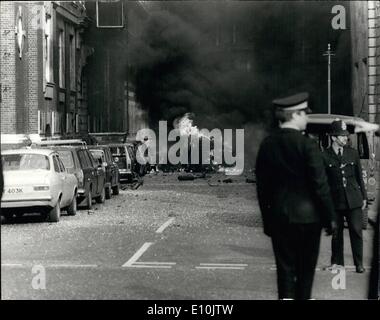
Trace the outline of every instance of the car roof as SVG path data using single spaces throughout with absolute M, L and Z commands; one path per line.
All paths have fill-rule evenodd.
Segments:
M 51 154 L 56 152 L 55 150 L 44 148 L 21 148 L 19 149 L 13 149 L 2 151 L 2 155 L 17 154 L 40 154 L 48 156 Z
M 125 132 L 97 132 L 95 133 L 89 133 L 89 135 L 98 136 L 104 136 L 115 135 L 124 136 L 128 134 Z
M 362 132 L 366 132 L 375 131 L 379 130 L 379 125 L 374 123 L 369 122 L 359 117 L 350 116 L 333 114 L 309 114 L 308 117 L 308 126 L 329 125 L 335 120 L 338 119 L 343 120 L 347 124 L 349 132 L 356 132 L 354 133 Z
M 67 139 L 65 140 L 45 140 L 38 143 L 36 144 L 39 145 L 66 145 L 64 144 L 70 145 L 68 144 L 73 145 L 73 144 L 81 146 L 82 145 L 86 145 L 86 142 L 79 139 Z
M 90 149 L 105 149 L 109 148 L 110 145 L 88 145 L 87 148 Z
M 126 146 L 124 147 L 128 146 L 133 147 L 133 144 L 129 143 L 112 143 L 107 146 L 112 147 L 119 147 Z
M 80 145 L 75 146 L 59 145 L 54 145 L 47 147 L 53 150 L 67 150 L 74 151 L 80 149 L 78 150 L 86 149 L 86 147 L 84 146 L 78 146 Z
M 308 122 L 310 123 L 323 124 L 331 124 L 334 120 L 338 119 L 342 120 L 348 124 L 351 125 L 355 125 L 357 121 L 365 121 L 364 119 L 357 117 L 344 115 L 332 114 L 309 114 L 308 117 Z

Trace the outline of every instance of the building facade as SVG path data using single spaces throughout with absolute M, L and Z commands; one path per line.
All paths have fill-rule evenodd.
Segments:
M 1 90 L 1 132 L 16 134 L 39 134 L 43 137 L 62 135 L 86 130 L 84 120 L 87 112 L 86 89 L 83 79 L 82 70 L 91 51 L 82 41 L 82 36 L 87 24 L 85 5 L 82 1 L 68 2 L 21 2 L 1 1 L 0 6 L 1 35 L 0 42 Z
M 147 127 L 147 114 L 135 100 L 131 67 L 128 61 L 128 38 L 138 37 L 141 19 L 145 18 L 148 13 L 138 1 L 108 1 L 122 6 L 122 22 L 120 26 L 108 28 L 107 23 L 107 12 L 104 7 L 99 9 L 97 1 L 52 1 L 28 2 L 0 1 L 0 74 L 1 134 L 36 134 L 43 138 L 69 136 L 73 136 L 93 131 L 124 131 L 133 136 L 141 128 Z M 105 21 L 100 20 L 102 14 L 106 17 Z M 108 19 L 114 19 L 116 15 L 111 15 Z M 104 6 L 108 2 L 101 2 Z
M 89 58 L 88 63 L 84 70 L 88 80 L 88 102 L 90 106 L 88 118 L 88 127 L 90 132 L 128 132 L 130 137 L 135 137 L 137 131 L 148 126 L 147 114 L 135 100 L 133 73 L 133 68 L 129 61 L 129 43 L 132 37 L 138 37 L 148 13 L 139 1 L 129 1 L 124 0 L 113 2 L 86 2 L 87 13 L 92 22 L 85 34 L 85 42 L 94 49 L 94 54 Z
M 371 122 L 380 123 L 380 22 L 380 1 L 350 1 L 351 11 L 350 21 L 352 44 L 352 60 L 353 64 L 352 73 L 352 96 L 354 111 L 354 115 L 365 119 Z M 378 137 L 371 135 L 370 139 L 371 151 L 380 157 L 380 145 Z

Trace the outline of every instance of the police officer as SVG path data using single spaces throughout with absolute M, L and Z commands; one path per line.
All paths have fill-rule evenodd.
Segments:
M 260 208 L 262 215 L 265 234 L 271 237 L 277 269 L 277 275 L 278 295 L 279 299 L 310 299 L 316 264 L 318 257 L 322 225 L 328 227 L 330 235 L 336 227 L 334 220 L 335 213 L 321 153 L 316 143 L 302 134 L 306 127 L 309 113 L 307 93 L 301 93 L 286 98 L 273 100 L 273 104 L 276 108 L 275 115 L 281 128 L 263 140 L 258 153 L 256 164 L 257 192 Z
M 337 236 L 332 238 L 332 245 L 331 270 L 344 265 L 344 245 L 343 241 L 344 221 L 345 216 L 348 224 L 354 263 L 356 267 L 356 272 L 361 273 L 365 272 L 363 265 L 363 249 L 362 226 L 363 213 L 362 211 L 366 206 L 366 202 L 367 196 L 362 175 L 362 170 L 358 152 L 354 149 L 347 146 L 348 138 L 349 134 L 346 123 L 338 118 L 332 122 L 330 134 L 332 143 L 331 146 L 324 151 L 324 161 L 331 191 L 337 216 L 338 231 Z

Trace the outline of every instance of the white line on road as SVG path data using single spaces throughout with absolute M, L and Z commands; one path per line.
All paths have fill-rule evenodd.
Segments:
M 48 267 L 57 268 L 97 268 L 98 266 L 99 265 L 92 264 L 84 265 L 66 264 L 54 264 L 50 265 L 46 265 L 45 267 L 50 268 Z
M 142 247 L 129 259 L 126 263 L 121 266 L 124 267 L 131 267 L 143 254 L 154 242 L 145 242 Z
M 0 265 L 3 267 L 21 267 L 24 265 L 20 264 L 5 263 Z
M 173 222 L 175 218 L 173 218 L 175 217 L 171 218 L 167 221 L 160 227 L 156 230 L 156 233 L 161 233 Z
M 138 264 L 145 265 L 174 265 L 177 263 L 173 262 L 149 262 L 143 261 L 145 262 L 134 262 L 134 265 L 140 265 Z
M 233 270 L 243 270 L 246 268 L 244 267 L 240 267 L 224 266 L 198 266 L 194 268 L 199 269 L 216 269 Z
M 201 266 L 228 266 L 245 267 L 249 265 L 247 264 L 240 264 L 224 263 L 200 263 Z
M 167 269 L 172 268 L 172 266 L 166 265 L 154 265 L 138 264 L 134 264 L 126 266 L 129 268 L 169 268 Z

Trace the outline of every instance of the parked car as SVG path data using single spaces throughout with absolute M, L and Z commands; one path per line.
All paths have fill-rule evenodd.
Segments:
M 94 198 L 99 203 L 103 203 L 105 200 L 105 184 L 106 176 L 105 171 L 101 165 L 97 164 L 87 147 L 83 146 L 69 146 L 60 145 L 49 147 L 57 152 L 60 156 L 68 171 L 76 176 L 78 181 L 78 203 L 80 206 L 84 206 L 88 209 L 92 209 L 92 203 Z
M 371 143 L 373 140 L 373 136 L 370 140 L 371 131 L 376 131 L 380 127 L 376 124 L 370 123 L 360 118 L 356 117 L 332 114 L 310 114 L 308 117 L 308 124 L 306 130 L 306 134 L 307 134 L 316 140 L 321 150 L 329 147 L 331 143 L 328 133 L 329 133 L 331 124 L 334 120 L 338 118 L 344 121 L 347 125 L 347 129 L 350 133 L 349 140 L 349 145 L 357 150 L 361 159 L 363 178 L 367 191 L 369 203 L 373 202 L 377 196 L 378 174 L 377 170 L 378 166 L 375 159 L 374 154 L 375 154 L 374 147 Z M 363 229 L 366 229 L 368 224 L 368 208 L 364 210 L 363 221 Z
M 114 162 L 116 163 L 119 169 L 119 182 L 132 182 L 137 175 L 137 162 L 133 144 L 129 143 L 116 143 L 114 144 L 109 144 L 109 145 Z
M 96 144 L 104 145 L 114 143 L 123 143 L 127 142 L 127 138 L 128 134 L 125 132 L 99 132 L 95 133 L 89 133 L 88 135 L 96 140 Z
M 106 182 L 105 191 L 106 199 L 111 199 L 111 194 L 118 195 L 119 193 L 120 182 L 119 181 L 119 169 L 117 165 L 113 160 L 110 148 L 109 146 L 101 145 L 95 146 L 88 146 L 89 149 L 94 158 L 98 163 L 102 165 L 105 170 L 106 174 Z
M 66 146 L 80 146 L 84 147 L 88 144 L 86 142 L 80 139 L 66 139 L 62 140 L 58 139 L 56 140 L 43 140 L 39 142 L 34 143 L 33 146 L 49 147 L 52 146 L 61 146 L 59 145 Z
M 38 143 L 42 140 L 38 134 L 9 134 L 1 133 L 0 136 L 1 150 L 16 149 L 18 149 L 29 146 L 34 143 Z
M 2 162 L 4 177 L 4 192 L 1 204 L 2 213 L 5 217 L 10 218 L 15 214 L 21 217 L 24 213 L 31 212 L 39 212 L 51 222 L 58 222 L 61 214 L 61 209 L 67 210 L 68 215 L 75 215 L 77 208 L 77 201 L 78 183 L 76 178 L 73 174 L 68 172 L 61 160 L 58 153 L 50 149 L 38 149 L 25 148 L 21 149 L 7 150 L 2 152 Z

